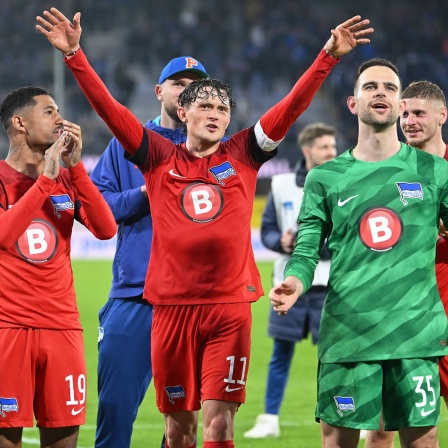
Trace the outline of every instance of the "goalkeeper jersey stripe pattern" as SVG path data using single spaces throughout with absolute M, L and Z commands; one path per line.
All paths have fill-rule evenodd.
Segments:
M 319 359 L 326 363 L 439 356 L 448 354 L 447 341 L 447 320 L 437 289 L 434 264 L 439 218 L 448 223 L 448 162 L 401 143 L 401 148 L 393 157 L 377 162 L 363 162 L 354 158 L 351 150 L 312 170 L 307 177 L 299 220 L 299 243 L 285 271 L 285 275 L 294 275 L 302 280 L 306 288 L 310 286 L 315 266 L 324 237 L 328 236 L 327 246 L 332 258 L 329 284 L 322 319 L 319 342 Z

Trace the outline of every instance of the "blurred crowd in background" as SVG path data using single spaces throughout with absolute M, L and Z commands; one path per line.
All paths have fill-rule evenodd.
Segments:
M 398 64 L 404 86 L 414 80 L 426 79 L 438 83 L 448 95 L 448 0 L 409 1 L 331 0 L 161 0 L 66 0 L 62 2 L 43 0 L 2 0 L 0 20 L 0 100 L 12 89 L 26 85 L 37 85 L 48 89 L 58 102 L 63 104 L 62 116 L 83 126 L 84 154 L 101 154 L 112 135 L 92 110 L 69 73 L 65 68 L 64 98 L 58 98 L 54 91 L 55 62 L 59 64 L 62 58 L 35 29 L 35 17 L 51 6 L 55 6 L 71 18 L 76 11 L 81 11 L 83 34 L 81 43 L 90 60 L 116 98 L 129 107 L 143 122 L 155 116 L 160 109 L 153 90 L 162 68 L 171 58 L 182 55 L 193 55 L 205 65 L 210 75 L 231 84 L 237 104 L 228 134 L 253 124 L 263 112 L 287 93 L 293 84 L 312 62 L 328 38 L 330 29 L 356 13 L 370 19 L 375 31 L 370 45 L 362 46 L 349 54 L 333 71 L 309 109 L 297 122 L 280 148 L 284 162 L 277 170 L 291 169 L 299 156 L 295 138 L 303 126 L 316 121 L 324 121 L 338 128 L 338 152 L 356 144 L 357 120 L 348 111 L 345 100 L 352 92 L 354 76 L 359 63 L 372 57 L 384 57 Z M 0 140 L 0 157 L 4 158 L 8 150 L 6 137 L 2 132 Z

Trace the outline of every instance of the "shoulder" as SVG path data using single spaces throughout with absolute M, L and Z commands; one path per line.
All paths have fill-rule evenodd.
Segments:
M 308 174 L 306 180 L 308 183 L 311 180 L 331 178 L 333 180 L 334 178 L 339 177 L 343 175 L 349 170 L 353 167 L 355 159 L 351 155 L 350 150 L 348 150 L 343 153 L 335 158 L 311 169 Z

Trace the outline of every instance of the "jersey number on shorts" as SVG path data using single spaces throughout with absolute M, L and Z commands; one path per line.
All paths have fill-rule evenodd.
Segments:
M 84 404 L 86 397 L 86 379 L 84 374 L 80 374 L 77 381 L 77 388 L 82 397 L 79 401 L 75 399 L 74 377 L 71 374 L 64 379 L 69 383 L 70 395 L 70 400 L 65 402 L 68 405 L 75 405 Z
M 433 394 L 432 395 L 432 400 L 428 403 L 433 408 L 436 403 L 436 399 L 434 390 L 431 385 L 432 375 L 426 376 L 414 376 L 412 379 L 418 383 L 415 389 L 415 392 L 422 395 L 422 402 L 416 403 L 416 407 L 423 407 L 427 404 L 427 391 Z M 422 386 L 426 379 L 426 386 L 427 390 L 423 389 Z
M 224 382 L 228 384 L 226 388 L 226 392 L 230 392 L 242 389 L 245 384 L 245 380 L 244 382 L 247 360 L 246 356 L 239 359 L 242 364 L 241 378 L 236 380 L 233 378 L 234 374 L 235 366 L 235 356 L 230 356 L 226 358 L 230 363 L 229 370 L 229 374 L 227 378 L 224 378 Z M 230 384 L 235 384 L 235 383 L 242 386 L 238 387 L 231 387 Z

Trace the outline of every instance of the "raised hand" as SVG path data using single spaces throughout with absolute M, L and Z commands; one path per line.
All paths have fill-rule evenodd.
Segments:
M 63 148 L 68 135 L 69 134 L 64 130 L 55 142 L 51 147 L 47 149 L 44 156 L 45 164 L 44 170 L 42 174 L 52 180 L 55 180 L 59 174 L 60 162 L 59 160 L 61 151 Z
M 41 25 L 36 25 L 36 29 L 45 36 L 54 47 L 65 54 L 78 50 L 80 46 L 80 38 L 82 31 L 80 24 L 81 13 L 77 12 L 73 19 L 73 24 L 68 20 L 66 16 L 57 9 L 53 7 L 48 11 L 44 11 L 42 15 L 46 17 L 37 16 L 36 19 Z
M 64 129 L 67 133 L 67 135 L 60 153 L 63 161 L 68 168 L 73 168 L 81 159 L 82 146 L 82 142 L 81 129 L 79 125 L 64 120 Z
M 350 19 L 339 25 L 333 30 L 331 30 L 331 37 L 324 46 L 324 50 L 333 57 L 336 58 L 343 56 L 349 52 L 359 44 L 363 44 L 370 43 L 370 39 L 366 37 L 374 32 L 374 28 L 364 28 L 371 23 L 368 19 L 361 20 L 361 16 L 357 15 Z
M 299 296 L 303 293 L 303 284 L 297 277 L 289 276 L 280 284 L 272 288 L 269 293 L 269 298 L 275 312 L 276 312 L 280 315 L 286 315 L 288 311 L 294 304 L 297 300 Z

